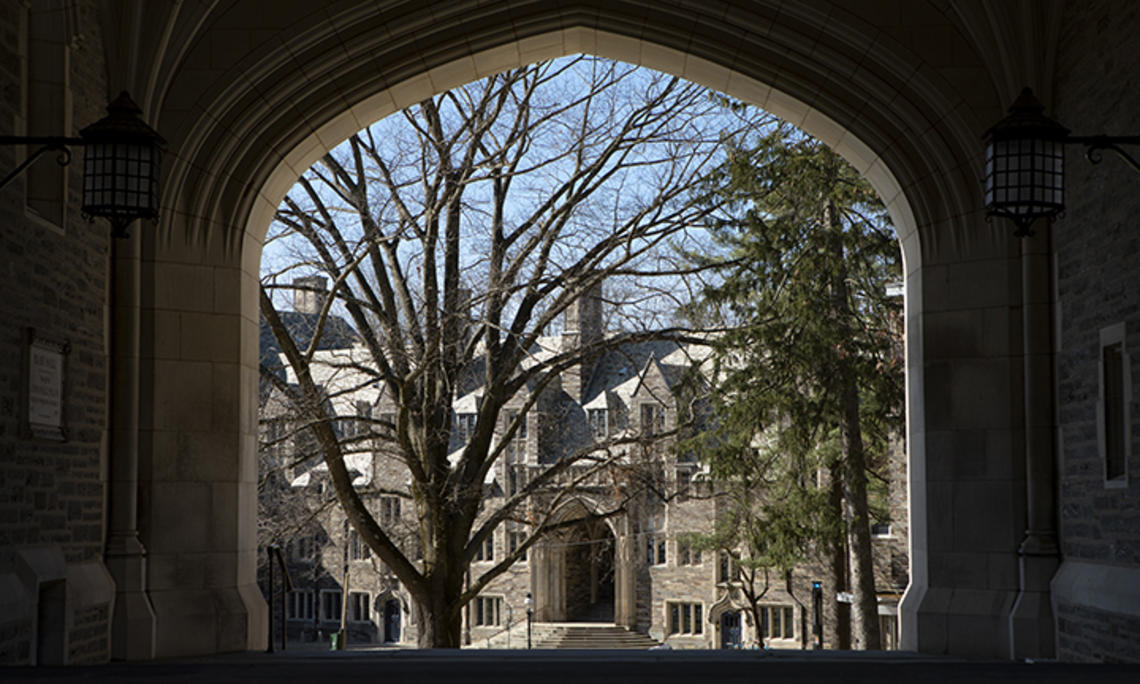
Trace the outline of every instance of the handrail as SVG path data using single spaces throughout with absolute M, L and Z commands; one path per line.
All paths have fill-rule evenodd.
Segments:
M 512 622 L 514 621 L 508 606 L 508 613 L 507 626 L 504 628 L 486 637 L 487 648 L 491 649 L 491 639 L 492 639 L 504 633 L 508 633 L 508 648 L 510 648 L 509 641 L 509 633 L 514 624 L 522 624 L 522 619 L 517 623 Z

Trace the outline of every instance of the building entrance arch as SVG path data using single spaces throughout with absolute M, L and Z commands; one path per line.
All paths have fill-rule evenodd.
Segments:
M 175 148 L 163 205 L 168 208 L 158 237 L 144 237 L 138 251 L 147 294 L 134 293 L 141 314 L 140 511 L 140 539 L 147 550 L 147 595 L 155 606 L 156 655 L 175 655 L 255 646 L 264 636 L 264 609 L 254 583 L 256 468 L 257 293 L 262 242 L 277 205 L 297 177 L 325 152 L 362 126 L 449 87 L 536 60 L 584 51 L 674 73 L 763 107 L 831 145 L 871 181 L 887 205 L 897 230 L 905 260 L 911 582 L 902 610 L 903 647 L 926 651 L 997 655 L 1009 650 L 1009 606 L 1018 593 L 1017 546 L 1024 530 L 1024 493 L 1015 448 L 1003 449 L 1021 428 L 1012 407 L 1019 397 L 1012 277 L 1020 268 L 1015 244 L 981 220 L 977 137 L 1000 112 L 999 97 L 954 85 L 947 73 L 899 40 L 906 32 L 855 12 L 815 3 L 755 2 L 743 11 L 734 3 L 683 1 L 662 12 L 636 2 L 563 3 L 556 7 L 462 1 L 439 8 L 378 13 L 372 3 L 341 3 L 316 11 L 304 3 L 282 9 L 256 41 L 251 35 L 232 68 L 218 68 L 210 47 L 248 26 L 267 25 L 251 3 L 233 3 L 204 19 L 162 92 L 149 99 L 151 118 Z M 972 474 L 948 470 L 939 450 L 963 443 L 992 456 Z M 210 586 L 189 586 L 182 568 L 212 563 Z M 957 33 L 950 38 L 967 64 L 983 60 Z M 949 640 L 949 624 L 970 637 L 960 643 Z M 197 641 L 185 639 L 187 624 L 200 624 Z M 195 526 L 189 535 L 171 534 L 181 523 Z M 976 534 L 960 534 L 955 525 L 969 525 Z
M 731 610 L 721 613 L 719 621 L 720 633 L 720 647 L 723 649 L 738 649 L 742 647 L 743 643 L 743 624 L 741 611 L 737 610 Z
M 383 616 L 384 636 L 383 641 L 386 643 L 398 643 L 401 638 L 402 612 L 400 602 L 397 598 L 393 597 L 386 600 L 383 605 Z

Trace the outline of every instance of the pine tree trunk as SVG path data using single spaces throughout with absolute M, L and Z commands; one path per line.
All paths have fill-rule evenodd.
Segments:
M 874 576 L 866 484 L 866 459 L 861 431 L 859 395 L 851 365 L 854 359 L 840 356 L 836 365 L 842 403 L 839 424 L 843 464 L 842 475 L 852 599 L 851 623 L 852 647 L 857 650 L 881 650 Z M 825 209 L 826 221 L 833 233 L 833 245 L 836 268 L 832 285 L 832 304 L 835 320 L 841 329 L 841 339 L 849 339 L 851 312 L 849 303 L 841 225 L 835 206 L 829 202 Z
M 838 592 L 847 590 L 847 561 L 845 545 L 840 538 L 832 538 L 827 545 L 828 552 L 826 581 L 823 586 L 823 628 L 822 641 L 824 649 L 841 649 L 849 646 L 849 611 L 843 612 L 836 596 Z M 837 519 L 843 519 L 843 479 L 840 463 L 834 463 L 828 467 L 830 508 Z
M 881 645 L 875 586 L 866 485 L 865 455 L 861 438 L 857 389 L 848 382 L 844 392 L 844 417 L 841 424 L 841 437 L 844 453 L 844 497 L 848 524 L 847 528 L 851 583 L 853 597 L 852 612 L 852 647 L 857 650 L 880 650 Z

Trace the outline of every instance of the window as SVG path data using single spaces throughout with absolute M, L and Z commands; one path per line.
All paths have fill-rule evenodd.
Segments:
M 527 421 L 525 415 L 519 422 L 515 433 L 505 449 L 507 463 L 511 464 L 525 461 L 527 434 Z M 511 427 L 519 417 L 519 409 L 507 409 L 504 413 L 503 429 L 504 433 Z
M 474 433 L 477 420 L 477 414 L 473 413 L 462 413 L 457 415 L 456 437 L 459 442 L 466 444 L 470 439 Z
M 296 590 L 288 592 L 286 600 L 286 610 L 287 618 L 293 620 L 305 620 L 312 621 L 314 612 L 314 595 L 312 590 Z
M 692 471 L 688 468 L 677 468 L 675 471 L 676 493 L 678 501 L 684 501 L 688 498 L 692 476 Z
M 267 450 L 269 455 L 276 457 L 281 455 L 282 449 L 282 442 L 286 434 L 287 425 L 283 419 L 278 417 L 271 418 L 262 423 L 265 428 L 265 436 L 264 445 Z
M 502 624 L 501 616 L 503 599 L 500 597 L 485 597 L 481 596 L 475 599 L 475 611 L 473 624 L 477 626 L 498 626 Z
M 669 634 L 692 635 L 698 635 L 703 633 L 702 604 L 694 603 L 668 602 L 667 605 Z
M 729 554 L 725 552 L 720 552 L 719 557 L 718 578 L 718 582 L 723 583 L 734 581 L 739 578 L 739 567 L 735 559 Z
M 380 522 L 381 526 L 386 528 L 395 525 L 400 519 L 400 498 L 395 496 L 381 496 L 379 501 L 380 505 Z
M 888 615 L 880 614 L 879 619 L 882 650 L 898 650 L 898 624 L 897 615 Z
M 526 466 L 521 464 L 511 464 L 507 466 L 508 480 L 508 488 L 507 492 L 508 496 L 513 496 L 526 487 L 528 478 Z
M 367 401 L 361 401 L 359 400 L 355 402 L 356 417 L 354 421 L 353 435 L 360 437 L 371 434 L 372 405 Z
M 25 20 L 27 39 L 24 49 L 24 71 L 26 100 L 23 109 L 25 134 L 29 136 L 57 136 L 72 129 L 70 110 L 71 92 L 69 73 L 69 54 L 67 26 L 74 17 L 66 20 L 61 17 L 63 3 L 29 3 Z M 68 190 L 68 170 L 54 162 L 55 154 L 46 154 L 25 171 L 25 210 L 27 215 L 44 221 L 55 230 L 62 232 L 65 221 Z M 28 145 L 26 152 L 30 155 L 38 146 Z
M 381 433 L 385 436 L 391 438 L 395 436 L 396 432 L 396 414 L 391 412 L 385 412 L 380 414 L 379 419 L 380 424 L 379 428 Z
M 507 535 L 508 553 L 512 553 L 524 543 L 528 533 L 518 523 L 508 522 Z M 524 552 L 517 562 L 527 562 L 527 552 Z
M 1107 487 L 1127 487 L 1127 464 L 1131 451 L 1130 405 L 1132 400 L 1130 360 L 1125 347 L 1125 328 L 1123 322 L 1101 329 L 1100 334 L 1100 390 L 1097 409 L 1098 435 L 1098 445 L 1104 465 L 1104 476 Z
M 608 437 L 608 410 L 604 409 L 588 409 L 587 414 L 591 435 L 595 441 L 602 441 Z
M 646 541 L 647 563 L 650 565 L 664 565 L 667 559 L 666 552 L 666 538 L 661 535 L 646 535 Z
M 682 540 L 677 541 L 678 553 L 678 564 L 683 566 L 698 565 L 702 563 L 701 551 L 692 547 L 690 543 Z
M 795 623 L 794 610 L 792 606 L 760 606 L 761 623 L 763 634 L 769 638 L 780 638 L 789 639 L 794 638 L 794 629 Z
M 878 537 L 882 538 L 891 536 L 891 527 L 889 523 L 876 523 L 871 525 L 871 533 L 873 537 Z
M 650 403 L 645 403 L 641 405 L 641 431 L 643 436 L 652 436 L 660 434 L 664 431 L 664 413 L 663 408 L 660 404 Z
M 342 592 L 339 590 L 321 590 L 320 595 L 320 619 L 326 621 L 339 621 L 341 618 Z
M 494 561 L 494 532 L 492 531 L 480 545 L 475 554 L 475 561 Z
M 350 558 L 355 561 L 369 560 L 371 551 L 367 544 L 363 543 L 355 529 L 350 529 L 349 533 L 350 543 Z
M 287 545 L 292 551 L 293 558 L 297 560 L 312 560 L 316 555 L 316 548 L 315 539 L 311 536 L 305 535 L 297 538 Z
M 350 592 L 349 601 L 349 605 L 348 620 L 354 622 L 366 622 L 370 621 L 370 594 L 363 592 Z

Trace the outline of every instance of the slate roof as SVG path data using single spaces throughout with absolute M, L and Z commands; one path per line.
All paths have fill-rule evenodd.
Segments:
M 342 349 L 350 348 L 361 339 L 351 325 L 339 316 L 329 315 L 325 323 L 317 348 L 321 350 Z M 306 349 L 312 341 L 320 314 L 283 311 L 278 313 L 282 322 L 299 348 Z M 259 359 L 261 364 L 276 369 L 280 378 L 285 379 L 285 371 L 280 366 L 279 356 L 282 351 L 274 335 L 265 318 L 261 315 L 259 335 Z M 267 398 L 271 387 L 264 378 L 259 378 L 259 399 L 262 405 Z
M 585 393 L 583 404 L 592 404 L 602 392 L 614 390 L 628 381 L 637 378 L 645 368 L 650 358 L 655 358 L 660 362 L 664 359 L 672 359 L 681 348 L 675 341 L 647 341 L 626 344 L 604 353 L 595 366 Z M 683 368 L 663 372 L 672 387 L 679 378 Z

